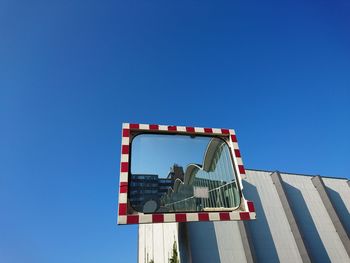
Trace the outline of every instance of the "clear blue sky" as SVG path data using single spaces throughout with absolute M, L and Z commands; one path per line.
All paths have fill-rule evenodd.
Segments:
M 231 128 L 236 129 L 244 162 L 247 168 L 266 169 L 334 176 L 348 177 L 350 168 L 350 6 L 347 0 L 331 1 L 292 0 L 282 1 L 111 1 L 42 1 L 1 0 L 0 5 L 0 257 L 0 262 L 13 263 L 58 263 L 135 262 L 137 253 L 137 226 L 116 226 L 117 189 L 119 165 L 121 122 L 132 122 Z

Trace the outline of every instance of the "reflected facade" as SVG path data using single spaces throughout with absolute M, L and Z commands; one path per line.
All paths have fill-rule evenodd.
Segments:
M 134 152 L 138 150 L 139 145 L 143 144 L 142 151 L 135 157 L 140 159 L 131 159 L 131 169 L 132 173 L 130 183 L 129 200 L 132 207 L 138 212 L 151 213 L 182 212 L 192 212 L 226 210 L 232 210 L 240 205 L 240 194 L 237 185 L 236 179 L 229 147 L 224 140 L 214 137 L 193 137 L 182 135 L 176 135 L 142 134 L 134 137 L 140 141 L 133 141 L 132 147 Z M 169 172 L 161 174 L 161 169 L 155 166 L 165 165 L 170 164 Z M 148 171 L 152 170 L 152 166 L 154 171 L 159 173 L 147 174 L 133 173 L 144 169 Z M 154 147 L 148 151 L 144 146 L 148 144 Z M 156 145 L 162 143 L 167 146 L 173 146 L 170 148 Z M 153 162 L 146 159 L 154 157 Z M 138 164 L 134 170 L 132 166 Z M 146 156 L 143 154 L 152 154 Z M 201 160 L 199 164 L 197 160 Z
M 173 186 L 173 180 L 169 179 L 159 179 L 158 175 L 144 174 L 132 174 L 130 185 L 131 189 L 129 193 L 129 200 L 133 208 L 137 211 L 147 212 L 146 210 L 151 208 L 146 204 L 150 204 L 151 200 L 155 205 L 155 209 L 150 209 L 153 210 L 148 212 L 154 212 L 160 209 L 160 203 L 159 201 L 164 194 L 167 193 L 168 189 Z

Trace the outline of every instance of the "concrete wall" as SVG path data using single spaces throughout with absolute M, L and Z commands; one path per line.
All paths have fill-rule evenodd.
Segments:
M 272 172 L 267 171 L 247 170 L 247 175 L 243 181 L 245 198 L 254 201 L 258 219 L 254 221 L 237 222 L 233 221 L 225 222 L 195 222 L 197 223 L 139 225 L 139 263 L 147 262 L 147 254 L 152 256 L 155 263 L 167 262 L 175 239 L 178 244 L 182 263 L 192 262 L 196 263 L 207 262 L 297 262 L 350 262 L 349 254 L 350 202 L 350 188 L 348 179 L 330 178 L 320 178 L 322 185 L 318 185 L 311 176 L 283 173 L 278 174 L 281 185 L 274 183 L 271 176 Z M 340 236 L 339 226 L 345 228 L 345 238 Z M 330 213 L 327 208 L 330 204 L 336 213 Z M 329 204 L 325 203 L 325 198 L 329 198 Z M 323 194 L 320 187 L 325 190 Z
M 168 223 L 164 224 L 145 224 L 139 226 L 138 251 L 138 263 L 149 263 L 153 259 L 155 263 L 158 262 L 168 262 L 168 260 L 172 255 L 174 241 L 176 240 L 178 252 L 179 250 L 179 227 L 177 223 Z

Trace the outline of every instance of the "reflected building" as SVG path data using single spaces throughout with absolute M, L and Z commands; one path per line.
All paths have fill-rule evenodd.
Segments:
M 184 179 L 184 172 L 183 167 L 178 165 L 179 164 L 174 164 L 170 169 L 170 171 L 167 177 L 167 179 L 169 179 L 175 181 L 176 179 L 180 179 L 182 182 Z
M 159 176 L 155 174 L 132 174 L 130 182 L 130 186 L 129 199 L 132 207 L 137 211 L 143 212 L 145 204 L 151 200 L 157 203 L 157 210 L 159 207 L 159 200 L 161 196 L 168 191 L 168 188 L 172 186 L 174 182 L 170 179 L 159 179 Z
M 134 174 L 131 176 L 129 198 L 131 205 L 135 210 L 139 211 L 143 211 L 143 207 L 146 202 L 150 200 L 158 200 L 158 175 L 148 174 Z
M 188 164 L 184 174 L 182 166 L 174 165 L 168 177 L 174 179 L 174 184 L 160 200 L 161 206 L 164 206 L 168 212 L 172 212 L 210 211 L 217 209 L 233 209 L 239 206 L 240 202 L 240 196 L 235 178 L 236 178 L 231 159 L 230 151 L 226 143 L 222 140 L 217 138 L 213 138 L 208 145 L 204 156 L 203 165 L 199 164 Z

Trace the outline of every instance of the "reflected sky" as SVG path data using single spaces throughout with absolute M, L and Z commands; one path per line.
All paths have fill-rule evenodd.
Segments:
M 150 134 L 142 134 L 135 137 L 132 142 L 131 167 L 131 174 L 156 174 L 163 178 L 167 177 L 171 166 L 175 163 L 184 168 L 184 171 L 189 163 L 194 163 L 202 165 L 206 149 L 209 143 L 211 138 L 207 137 L 182 135 L 172 135 Z

